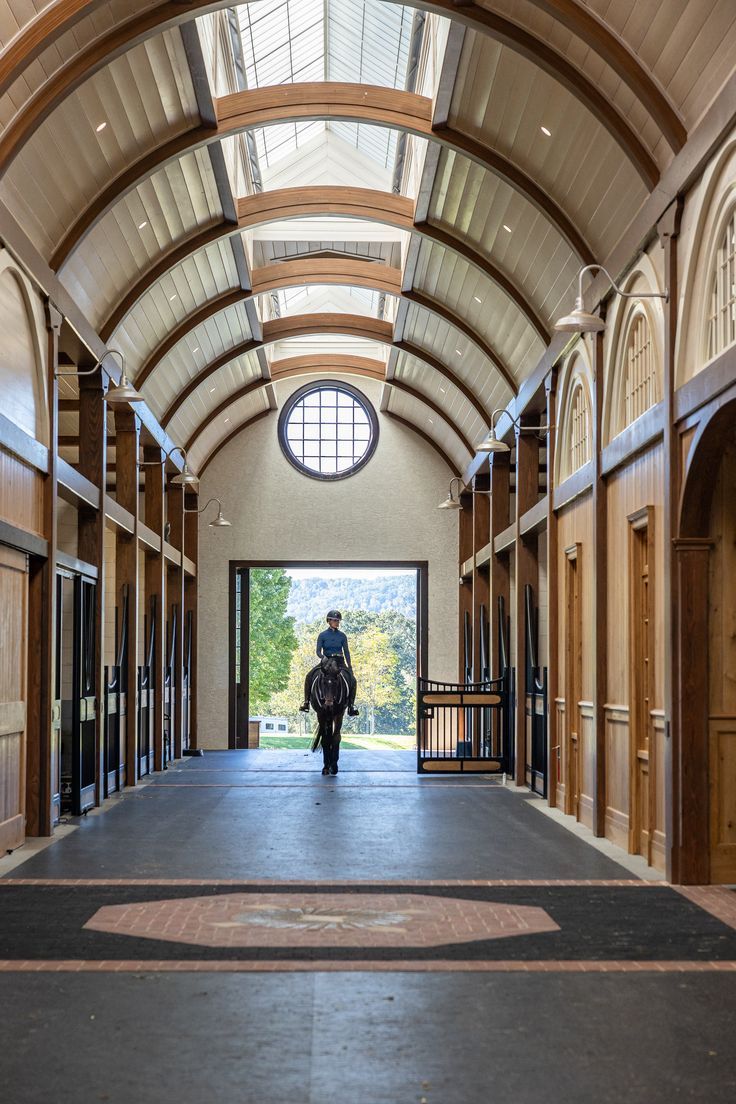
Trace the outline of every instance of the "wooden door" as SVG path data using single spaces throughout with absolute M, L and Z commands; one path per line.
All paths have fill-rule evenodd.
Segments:
M 629 850 L 646 858 L 651 864 L 654 808 L 654 759 L 652 741 L 652 722 L 654 662 L 652 653 L 654 644 L 653 623 L 653 551 L 651 510 L 647 509 L 631 517 L 629 569 L 629 686 Z
M 27 556 L 4 546 L 0 546 L 0 688 L 0 853 L 17 848 L 25 839 L 26 708 L 28 620 L 28 575 Z
M 582 599 L 580 546 L 576 545 L 567 551 L 566 600 L 567 623 L 565 669 L 566 678 L 565 707 L 566 726 L 565 755 L 565 812 L 579 819 L 580 811 L 581 744 L 580 735 L 580 703 L 582 696 Z

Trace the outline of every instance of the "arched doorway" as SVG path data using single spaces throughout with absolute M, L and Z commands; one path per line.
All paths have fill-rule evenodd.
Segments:
M 679 852 L 678 881 L 689 883 L 736 882 L 736 516 L 733 493 L 736 482 L 736 399 L 730 399 L 703 417 L 691 443 L 681 499 L 678 535 L 675 541 L 675 582 L 677 598 L 675 637 L 677 682 L 676 715 L 680 744 L 679 769 L 679 814 L 675 828 L 675 853 Z

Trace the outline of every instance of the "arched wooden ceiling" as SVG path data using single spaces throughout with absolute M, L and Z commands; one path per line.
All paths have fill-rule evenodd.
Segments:
M 417 204 L 386 192 L 372 207 L 363 195 L 339 195 L 335 189 L 320 197 L 300 188 L 301 206 L 296 212 L 286 189 L 244 197 L 217 222 L 205 225 L 170 246 L 163 241 L 147 267 L 126 276 L 126 291 L 102 323 L 101 335 L 110 338 L 130 312 L 174 267 L 222 237 L 270 221 L 321 212 L 370 219 L 380 210 L 381 220 L 411 235 L 412 247 L 400 284 L 405 307 L 428 311 L 475 344 L 479 353 L 501 373 L 506 364 L 473 319 L 471 298 L 489 315 L 481 296 L 450 297 L 429 275 L 432 251 L 455 257 L 456 285 L 471 267 L 502 289 L 536 341 L 548 342 L 551 308 L 537 301 L 538 285 L 528 272 L 521 279 L 487 233 L 472 228 L 482 218 L 488 225 L 492 191 L 478 204 L 477 176 L 468 175 L 464 187 L 461 166 L 468 163 L 499 182 L 541 215 L 576 263 L 593 259 L 596 234 L 569 190 L 558 191 L 501 135 L 487 140 L 467 111 L 467 95 L 453 98 L 454 77 L 443 90 L 445 109 L 433 115 L 429 99 L 407 92 L 348 85 L 289 85 L 226 95 L 206 109 L 207 95 L 200 96 L 200 122 L 172 129 L 106 181 L 97 178 L 97 196 L 78 205 L 79 214 L 48 257 L 58 269 L 89 239 L 90 232 L 130 193 L 146 184 L 155 173 L 204 145 L 215 148 L 222 137 L 253 127 L 316 117 L 357 119 L 423 137 L 442 149 L 439 172 L 447 199 L 427 215 L 433 177 L 425 172 Z M 485 5 L 454 0 L 421 1 L 410 6 L 446 16 L 471 32 L 465 48 L 479 52 L 474 36 L 528 62 L 591 115 L 650 192 L 672 153 L 681 149 L 698 108 L 697 96 L 679 90 L 654 49 L 639 57 L 633 30 L 602 2 L 575 0 L 487 0 Z M 43 142 L 42 124 L 94 74 L 167 29 L 229 5 L 203 0 L 131 3 L 123 20 L 115 23 L 113 9 L 97 22 L 93 20 L 102 0 L 54 0 L 28 20 L 29 6 L 9 0 L 20 29 L 0 54 L 0 94 L 13 90 L 4 116 L 9 122 L 0 138 L 0 173 L 13 166 L 21 151 Z M 386 328 L 367 318 L 353 332 L 375 333 L 398 354 L 407 354 L 452 375 L 437 347 L 420 348 L 400 324 L 386 341 Z M 185 323 L 174 325 L 154 353 L 165 357 L 184 333 L 202 321 L 211 304 L 203 299 Z M 275 272 L 258 285 L 254 270 L 250 288 L 232 289 L 217 298 L 233 304 L 278 284 Z M 294 331 L 293 318 L 269 322 L 240 346 L 262 350 L 268 333 Z M 456 376 L 475 412 L 485 409 L 472 388 Z M 323 269 L 321 283 L 341 283 L 338 264 Z M 516 339 L 506 318 L 495 328 L 507 334 L 507 347 Z M 704 36 L 714 23 L 710 4 L 701 21 Z M 69 31 L 80 29 L 80 48 L 70 49 Z M 522 366 L 537 348 L 527 336 Z M 458 177 L 459 207 L 449 186 Z M 652 0 L 652 8 L 664 13 L 665 0 Z M 630 215 L 622 200 L 621 228 Z M 475 79 L 478 90 L 486 79 L 479 69 Z M 32 79 L 25 76 L 36 60 Z

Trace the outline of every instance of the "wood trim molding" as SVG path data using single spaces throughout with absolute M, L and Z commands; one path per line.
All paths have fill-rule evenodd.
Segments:
M 76 504 L 90 507 L 95 510 L 99 510 L 100 504 L 100 490 L 96 485 L 84 476 L 74 467 L 61 457 L 58 457 L 57 479 L 60 493 L 63 488 Z
M 623 430 L 602 449 L 601 470 L 603 475 L 608 475 L 631 460 L 635 455 L 648 447 L 663 436 L 665 427 L 663 402 L 659 402 Z
M 439 418 L 446 423 L 455 434 L 469 453 L 473 456 L 474 448 L 467 437 L 455 422 L 434 400 L 417 389 L 399 379 L 393 378 L 388 386 L 403 392 L 426 406 Z
M 36 556 L 40 558 L 47 558 L 49 545 L 45 539 L 0 518 L 0 544 L 10 546 L 30 555 Z
M 190 435 L 184 447 L 185 451 L 189 452 L 198 438 L 205 429 L 238 400 L 260 389 L 267 387 L 271 381 L 261 378 L 250 381 L 226 397 L 201 420 Z
M 543 531 L 547 527 L 548 521 L 548 501 L 547 494 L 530 509 L 520 516 L 519 523 L 520 536 L 525 536 Z
M 467 384 L 433 354 L 422 348 L 404 340 L 395 340 L 392 347 L 398 352 L 403 352 L 429 366 L 442 375 L 454 386 L 460 391 L 484 421 L 488 428 L 491 424 L 491 413 Z
M 307 354 L 307 355 L 285 358 L 271 362 L 271 378 L 273 382 L 304 374 L 334 374 L 342 373 L 370 377 L 382 382 L 385 378 L 385 363 L 372 358 L 339 354 Z
M 504 530 L 494 537 L 493 544 L 493 552 L 497 555 L 507 552 L 515 545 L 517 534 L 517 524 L 515 519 L 511 524 L 507 526 Z
M 75 574 L 82 575 L 94 580 L 98 579 L 99 574 L 97 565 L 88 562 L 67 554 L 57 549 L 56 556 L 56 561 L 58 565 Z
M 570 503 L 576 498 L 592 490 L 595 474 L 595 462 L 591 460 L 554 488 L 553 495 L 553 509 L 557 511 Z
M 681 422 L 705 406 L 711 401 L 730 389 L 736 387 L 736 345 L 732 345 L 723 352 L 704 368 L 675 391 L 674 396 L 674 417 L 676 422 Z
M 45 474 L 49 472 L 49 449 L 0 412 L 0 448 L 5 450 L 35 469 Z
M 615 140 L 651 191 L 660 177 L 656 163 L 639 136 L 593 81 L 559 52 L 521 26 L 473 3 L 456 4 L 455 0 L 435 0 L 418 6 L 464 23 L 531 61 L 586 107 Z M 119 24 L 78 53 L 38 90 L 0 141 L 0 166 L 6 166 L 45 118 L 83 82 L 114 59 L 150 37 L 202 14 L 227 6 L 227 0 L 191 0 L 187 4 L 170 0 Z M 606 60 L 653 114 L 667 141 L 675 147 L 683 140 L 682 125 L 671 104 L 636 59 L 599 20 L 587 14 L 578 5 L 554 0 L 559 14 L 573 19 L 583 41 L 594 49 L 605 49 Z M 20 74 L 32 55 L 37 57 L 70 25 L 86 14 L 94 0 L 58 0 L 44 23 L 41 16 L 32 22 L 33 30 L 13 45 L 13 54 L 0 69 L 0 79 L 6 84 Z M 58 5 L 63 3 L 66 14 L 61 16 Z
M 418 436 L 436 452 L 445 463 L 454 476 L 459 477 L 459 470 L 455 464 L 438 442 L 417 425 L 388 409 L 383 409 L 382 412 L 400 425 L 414 433 Z

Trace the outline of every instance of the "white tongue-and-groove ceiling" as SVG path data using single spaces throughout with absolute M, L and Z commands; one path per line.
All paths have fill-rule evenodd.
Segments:
M 0 199 L 110 348 L 120 348 L 152 411 L 177 443 L 191 446 L 193 465 L 202 464 L 225 439 L 278 404 L 278 363 L 311 356 L 361 357 L 384 364 L 388 380 L 382 408 L 419 427 L 463 471 L 497 406 L 503 406 L 534 371 L 546 347 L 555 317 L 570 306 L 580 263 L 606 260 L 732 71 L 736 51 L 736 3 L 724 0 L 498 0 L 421 2 L 413 7 L 381 0 L 259 0 L 211 13 L 205 0 L 173 6 L 158 0 L 7 0 L 0 8 Z M 307 187 L 324 189 L 324 211 L 308 219 L 280 218 L 240 231 L 236 199 L 255 193 Z M 253 295 L 259 272 L 314 256 L 349 274 L 344 261 L 373 262 L 393 292 L 316 277 L 305 285 L 303 264 L 293 283 Z M 432 117 L 440 148 L 414 124 L 343 106 L 355 85 L 424 93 L 433 100 L 401 100 Z M 330 188 L 403 195 L 417 224 L 333 217 Z M 268 124 L 218 138 L 217 97 L 270 91 Z M 279 109 L 279 87 L 316 82 L 325 85 L 324 107 L 295 114 Z M 345 318 L 346 334 L 319 330 L 280 337 L 279 324 L 293 315 Z

